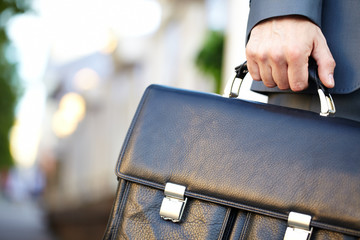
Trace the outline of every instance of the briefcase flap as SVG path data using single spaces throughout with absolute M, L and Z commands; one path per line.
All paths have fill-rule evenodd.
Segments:
M 229 99 L 216 95 L 152 85 L 145 92 L 126 137 L 117 166 L 117 175 L 121 178 L 161 189 L 169 182 L 186 186 L 186 196 L 204 200 L 283 219 L 287 219 L 288 212 L 293 211 L 312 215 L 312 226 L 353 235 L 360 237 L 360 126 L 358 122 L 338 118 L 322 117 L 315 113 L 265 104 L 249 102 L 237 99 Z

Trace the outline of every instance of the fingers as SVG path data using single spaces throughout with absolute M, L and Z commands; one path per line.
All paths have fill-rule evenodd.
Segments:
M 247 48 L 248 68 L 253 80 L 259 81 L 263 81 L 264 85 L 270 88 L 278 86 L 279 89 L 284 90 L 289 89 L 288 70 L 287 62 L 284 56 L 281 51 L 272 51 L 271 53 L 261 54 L 257 54 L 261 51 L 254 52 L 257 53 L 253 55 L 252 54 L 251 48 Z
M 271 61 L 272 65 L 271 63 L 272 75 L 274 80 L 279 89 L 284 90 L 289 89 L 288 70 L 288 66 L 286 62 L 283 58 L 275 57 L 276 58 L 272 57 L 274 58 Z
M 262 62 L 260 62 L 259 65 L 260 69 L 260 73 L 261 79 L 265 85 L 266 86 L 271 88 L 276 86 L 276 84 L 272 76 L 272 70 L 270 65 L 269 67 L 269 64 Z
M 287 55 L 288 69 L 288 76 L 290 88 L 291 90 L 296 92 L 305 90 L 308 86 L 308 55 L 304 54 L 303 51 L 295 48 L 293 48 L 293 49 L 289 51 Z
M 292 62 L 289 66 L 288 70 L 289 80 L 290 89 L 295 92 L 301 91 L 305 90 L 308 86 L 308 65 L 307 63 L 303 64 L 299 64 Z
M 251 58 L 247 57 L 248 61 L 247 59 L 247 64 L 249 72 L 253 80 L 257 81 L 261 81 L 261 78 L 259 68 L 256 62 L 252 60 L 254 58 Z
M 293 17 L 285 17 L 283 18 L 275 18 L 262 22 L 253 28 L 246 48 L 246 55 L 248 62 L 249 71 L 254 80 L 263 81 L 264 85 L 268 87 L 273 87 L 277 86 L 282 90 L 290 89 L 294 91 L 300 91 L 305 90 L 308 86 L 308 61 L 310 56 L 313 56 L 317 63 L 320 80 L 326 87 L 330 88 L 334 87 L 334 82 L 333 75 L 335 66 L 335 62 L 328 47 L 324 36 L 320 28 L 305 18 Z
M 333 88 L 335 84 L 333 75 L 336 64 L 334 60 L 326 42 L 325 38 L 321 38 L 314 42 L 314 48 L 312 54 L 313 57 L 317 63 L 318 67 L 318 72 L 320 80 L 325 86 L 329 88 Z
M 248 69 L 253 79 L 257 81 L 262 81 L 266 87 L 272 88 L 277 86 L 279 89 L 284 90 L 290 89 L 294 91 L 303 91 L 308 85 L 308 57 L 311 52 L 304 49 L 300 49 L 296 46 L 292 47 L 280 47 L 275 44 L 270 46 L 266 43 L 261 44 L 261 46 L 249 42 L 246 49 L 246 54 L 248 62 Z
M 267 64 L 262 62 L 259 62 L 260 66 L 254 61 L 248 61 L 247 66 L 248 64 L 248 69 L 254 81 L 263 81 L 264 85 L 270 88 L 272 88 L 276 86 L 276 84 L 273 79 L 272 75 L 272 71 L 271 67 Z
M 277 87 L 282 90 L 286 90 L 290 88 L 291 90 L 296 92 L 305 90 L 308 86 L 308 58 L 304 58 L 307 60 L 299 60 L 300 58 L 292 61 L 282 61 L 282 63 L 271 61 L 266 62 L 262 62 L 248 61 L 248 68 L 251 75 L 254 80 L 259 81 L 263 81 L 264 85 L 270 88 Z
M 253 50 L 252 46 L 248 46 L 246 50 L 247 57 L 248 61 L 248 69 L 253 79 L 254 80 L 259 81 L 263 81 L 264 85 L 271 88 L 276 86 L 276 84 L 274 81 L 272 73 L 272 69 L 268 62 L 266 58 L 268 54 L 263 54 L 260 56 L 259 52 L 262 52 L 257 50 Z

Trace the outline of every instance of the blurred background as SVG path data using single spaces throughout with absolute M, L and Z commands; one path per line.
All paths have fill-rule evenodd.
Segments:
M 249 4 L 247 0 L 42 0 L 2 0 L 0 4 L 0 240 L 30 239 L 43 240 L 70 239 L 101 239 L 105 229 L 111 209 L 117 184 L 115 166 L 122 143 L 143 92 L 148 85 L 154 83 L 201 91 L 221 93 L 227 79 L 233 75 L 234 67 L 245 61 L 245 34 Z M 251 79 L 247 78 L 240 94 L 240 98 L 266 102 L 266 98 L 249 90 Z

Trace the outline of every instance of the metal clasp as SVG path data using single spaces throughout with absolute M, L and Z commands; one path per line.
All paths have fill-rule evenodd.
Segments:
M 228 80 L 224 90 L 224 94 L 223 95 L 224 97 L 233 98 L 237 98 L 239 95 L 240 90 L 243 80 L 248 72 L 247 66 L 247 62 L 244 62 L 243 64 L 236 67 L 235 70 L 235 76 Z
M 187 198 L 184 197 L 186 187 L 184 186 L 171 183 L 166 183 L 164 194 L 165 192 L 165 196 L 160 209 L 160 216 L 165 220 L 170 220 L 174 222 L 179 222 L 181 219 L 187 202 Z
M 285 233 L 284 240 L 309 240 L 311 236 L 313 230 L 312 226 L 310 229 L 311 216 L 295 212 L 290 212 L 288 219 L 288 226 Z
M 321 88 L 318 88 L 318 94 L 319 96 L 321 109 L 320 114 L 322 116 L 327 116 L 330 114 L 334 114 L 336 113 L 335 104 L 329 92 L 327 95 Z

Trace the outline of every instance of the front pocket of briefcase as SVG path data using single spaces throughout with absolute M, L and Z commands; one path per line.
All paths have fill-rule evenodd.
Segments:
M 163 220 L 159 215 L 159 211 L 164 195 L 163 191 L 132 182 L 127 182 L 120 201 L 120 210 L 114 219 L 117 223 L 113 239 L 222 239 L 226 233 L 226 226 L 229 220 L 231 209 L 227 207 L 195 199 L 189 199 L 181 221 L 180 223 L 175 223 Z
M 233 240 L 245 240 L 249 239 L 264 240 L 283 240 L 287 226 L 287 222 L 283 220 L 250 212 L 234 209 L 233 210 L 235 214 L 234 222 L 231 226 L 230 234 L 228 239 Z M 358 240 L 359 238 L 339 233 L 332 231 L 325 230 L 317 228 L 314 228 L 311 238 L 313 240 Z

